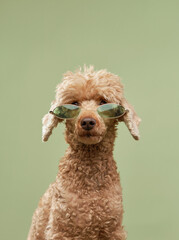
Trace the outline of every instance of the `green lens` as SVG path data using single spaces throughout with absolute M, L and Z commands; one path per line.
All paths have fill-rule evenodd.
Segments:
M 109 103 L 111 104 L 104 104 L 98 107 L 97 110 L 98 114 L 103 117 L 106 118 L 116 118 L 120 117 L 126 113 L 124 112 L 126 112 L 124 107 L 120 105 L 113 103 Z
M 70 104 L 64 104 L 66 105 L 59 106 L 54 109 L 51 113 L 60 118 L 65 119 L 70 119 L 74 118 L 79 114 L 80 110 L 80 108 L 78 106 Z

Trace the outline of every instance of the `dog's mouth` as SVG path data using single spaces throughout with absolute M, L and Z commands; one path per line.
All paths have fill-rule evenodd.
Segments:
M 103 136 L 101 135 L 94 134 L 87 132 L 89 133 L 85 133 L 78 135 L 78 140 L 83 143 L 86 144 L 94 144 L 98 143 L 102 140 Z
M 92 135 L 88 133 L 88 134 L 83 135 L 83 137 L 88 137 L 86 138 L 94 137 L 94 135 Z
M 81 134 L 78 136 L 83 137 L 89 137 L 87 138 L 92 137 L 99 137 L 100 135 L 89 133 L 91 132 L 88 132 L 86 133 Z

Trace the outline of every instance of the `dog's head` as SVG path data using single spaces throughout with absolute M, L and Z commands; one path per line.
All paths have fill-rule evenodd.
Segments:
M 76 142 L 80 142 L 84 144 L 95 144 L 100 142 L 105 136 L 110 137 L 110 132 L 114 135 L 117 123 L 121 121 L 124 121 L 134 139 L 139 140 L 139 135 L 138 126 L 140 122 L 140 118 L 136 114 L 133 108 L 124 97 L 123 92 L 123 87 L 118 76 L 108 72 L 106 70 L 94 71 L 93 67 L 84 67 L 84 72 L 80 69 L 74 73 L 68 71 L 64 76 L 63 82 L 56 86 L 56 95 L 55 99 L 51 104 L 50 112 L 52 111 L 57 107 L 66 104 L 71 104 L 79 106 L 79 113 L 74 119 L 66 119 L 66 139 L 68 143 Z M 107 103 L 113 103 L 121 105 L 125 108 L 126 112 L 122 117 L 111 119 L 101 117 L 97 111 L 98 107 Z M 53 128 L 57 126 L 59 122 L 62 122 L 63 120 L 48 112 L 42 119 L 43 127 L 42 140 L 47 141 L 52 132 Z

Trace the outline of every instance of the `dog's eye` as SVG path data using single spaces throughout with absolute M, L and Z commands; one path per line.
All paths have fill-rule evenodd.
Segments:
M 75 101 L 70 104 L 77 105 L 78 107 L 79 103 L 76 101 Z
M 104 99 L 100 101 L 100 105 L 106 104 L 107 103 Z

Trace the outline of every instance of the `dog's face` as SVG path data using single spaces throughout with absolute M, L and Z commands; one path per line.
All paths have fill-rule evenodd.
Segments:
M 84 72 L 79 71 L 75 73 L 69 72 L 64 75 L 64 80 L 61 84 L 57 85 L 56 94 L 56 100 L 52 102 L 50 110 L 54 110 L 55 107 L 65 104 L 71 104 L 76 105 L 80 107 L 80 112 L 78 116 L 73 119 L 66 120 L 66 139 L 69 144 L 73 142 L 79 142 L 85 144 L 96 144 L 102 141 L 106 135 L 111 131 L 114 135 L 115 127 L 119 121 L 124 121 L 134 138 L 137 139 L 139 138 L 138 128 L 137 127 L 140 121 L 140 118 L 138 118 L 133 108 L 128 104 L 123 95 L 123 87 L 120 81 L 118 76 L 107 72 L 103 70 L 96 72 L 91 68 L 85 68 Z M 122 105 L 128 112 L 122 117 L 115 119 L 107 119 L 100 116 L 97 111 L 98 107 L 107 103 L 114 103 Z M 64 120 L 59 119 L 55 116 L 49 113 L 44 116 L 43 121 L 43 140 L 47 141 L 52 132 L 52 129 L 57 126 L 57 124 Z
M 100 142 L 106 135 L 107 131 L 111 131 L 115 130 L 114 126 L 118 121 L 115 119 L 109 119 L 103 118 L 97 113 L 97 109 L 100 105 L 105 104 L 106 101 L 103 99 L 98 97 L 94 97 L 88 100 L 76 101 L 73 103 L 77 105 L 81 108 L 80 114 L 75 118 L 70 120 L 66 120 L 66 139 L 68 143 L 75 142 L 80 142 L 84 144 L 95 144 Z

